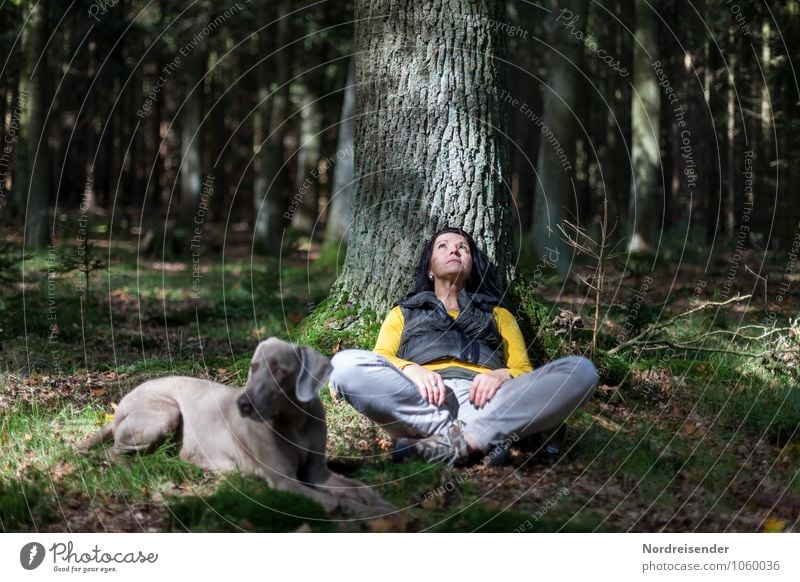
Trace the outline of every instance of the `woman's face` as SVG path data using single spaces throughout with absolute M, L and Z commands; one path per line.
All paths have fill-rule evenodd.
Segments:
M 443 233 L 436 238 L 433 245 L 430 270 L 436 280 L 451 280 L 458 283 L 463 287 L 469 279 L 472 269 L 472 258 L 468 242 L 462 235 L 455 233 Z

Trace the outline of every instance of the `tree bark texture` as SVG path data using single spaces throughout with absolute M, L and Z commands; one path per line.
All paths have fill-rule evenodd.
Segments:
M 507 149 L 500 98 L 501 79 L 494 57 L 501 48 L 501 3 L 475 0 L 436 0 L 424 3 L 398 2 L 394 0 L 357 0 L 356 5 L 356 34 L 357 118 L 355 164 L 356 190 L 353 227 L 344 268 L 332 291 L 335 303 L 344 299 L 379 312 L 408 291 L 421 248 L 434 231 L 449 225 L 465 228 L 496 263 L 506 282 L 513 276 L 510 195 L 506 177 Z

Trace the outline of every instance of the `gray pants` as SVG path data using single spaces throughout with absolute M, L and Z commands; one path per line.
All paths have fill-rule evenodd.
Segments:
M 581 356 L 568 356 L 548 363 L 531 372 L 505 382 L 490 401 L 480 410 L 468 401 L 472 379 L 444 379 L 448 397 L 443 405 L 436 406 L 425 401 L 411 380 L 382 356 L 370 351 L 353 349 L 340 351 L 332 359 L 333 371 L 330 377 L 333 386 L 357 410 L 381 426 L 393 437 L 422 438 L 441 433 L 456 419 L 464 423 L 464 434 L 469 441 L 485 453 L 512 434 L 520 438 L 557 427 L 590 397 L 598 382 L 597 370 L 590 360 Z

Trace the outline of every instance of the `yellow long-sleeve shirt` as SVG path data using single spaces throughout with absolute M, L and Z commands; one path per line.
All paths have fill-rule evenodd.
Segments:
M 496 305 L 493 309 L 493 315 L 499 332 L 503 339 L 503 353 L 507 368 L 503 368 L 514 378 L 533 369 L 527 354 L 525 343 L 520 329 L 513 315 L 506 309 Z M 400 306 L 395 306 L 389 313 L 383 323 L 373 351 L 385 357 L 394 365 L 400 369 L 412 363 L 397 356 L 400 345 L 402 332 L 405 324 L 403 314 Z M 490 371 L 488 367 L 472 364 L 453 358 L 439 359 L 423 365 L 433 371 L 455 366 L 479 373 Z M 458 315 L 459 311 L 447 311 L 455 319 Z

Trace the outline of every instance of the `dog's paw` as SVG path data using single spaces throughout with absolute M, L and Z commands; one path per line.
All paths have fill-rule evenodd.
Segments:
M 405 514 L 401 512 L 396 512 L 389 515 L 371 519 L 367 522 L 367 526 L 370 532 L 375 533 L 405 533 L 407 525 Z

